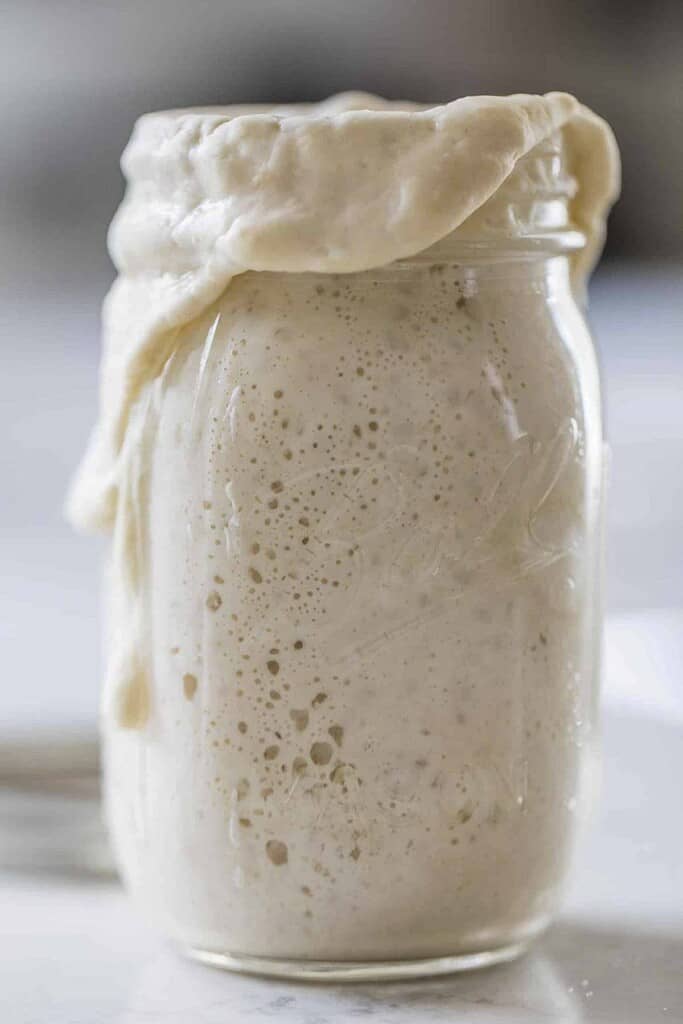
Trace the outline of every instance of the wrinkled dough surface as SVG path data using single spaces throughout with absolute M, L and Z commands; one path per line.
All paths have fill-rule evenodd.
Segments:
M 110 230 L 110 250 L 119 275 L 105 303 L 100 419 L 69 500 L 69 515 L 80 527 L 110 529 L 114 521 L 123 463 L 121 456 L 130 409 L 172 355 L 178 330 L 198 316 L 222 293 L 234 276 L 248 270 L 292 272 L 351 272 L 375 267 L 418 253 L 457 229 L 470 215 L 492 197 L 526 153 L 560 130 L 577 187 L 570 205 L 571 222 L 586 234 L 586 247 L 573 257 L 575 285 L 580 288 L 603 247 L 605 216 L 619 188 L 617 147 L 608 125 L 568 94 L 469 97 L 430 109 L 351 92 L 314 106 L 214 108 L 147 115 L 138 122 L 122 161 L 129 188 Z

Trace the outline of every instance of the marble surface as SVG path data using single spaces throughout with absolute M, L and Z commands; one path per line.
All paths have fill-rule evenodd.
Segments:
M 297 984 L 233 975 L 185 961 L 144 925 L 114 881 L 8 871 L 0 872 L 0 1021 L 4 1024 L 237 1024 L 270 1020 L 279 1024 L 339 1024 L 366 1019 L 376 1024 L 511 1024 L 526 1022 L 632 1024 L 683 1021 L 683 830 L 680 817 L 680 780 L 683 776 L 683 699 L 678 688 L 638 708 L 627 683 L 622 693 L 614 688 L 604 722 L 604 791 L 596 823 L 582 845 L 563 916 L 527 957 L 513 964 L 461 976 L 402 983 L 338 985 Z M 683 624 L 683 614 L 656 625 L 669 636 L 673 652 Z M 652 622 L 630 622 L 631 634 L 652 627 Z
M 3 978 L 1 1002 L 6 1004 L 2 1019 L 9 1024 L 192 1024 L 235 1024 L 272 1021 L 276 1024 L 348 1024 L 358 1019 L 378 1024 L 492 1024 L 608 1022 L 615 1024 L 652 1024 L 683 1019 L 680 989 L 681 937 L 568 921 L 556 927 L 537 952 L 514 964 L 464 976 L 401 983 L 330 986 L 283 983 L 226 974 L 184 962 L 135 925 L 116 891 L 85 891 L 76 896 L 67 887 L 26 888 L 21 895 L 25 916 L 12 945 L 12 976 Z

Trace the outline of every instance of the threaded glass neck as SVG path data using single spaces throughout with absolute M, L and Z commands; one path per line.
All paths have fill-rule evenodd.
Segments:
M 576 192 L 576 180 L 569 174 L 561 135 L 557 132 L 518 161 L 510 175 L 493 195 L 454 231 L 410 260 L 440 260 L 485 255 L 496 251 L 500 253 L 546 253 L 570 252 L 582 248 L 586 237 L 571 224 L 571 201 Z

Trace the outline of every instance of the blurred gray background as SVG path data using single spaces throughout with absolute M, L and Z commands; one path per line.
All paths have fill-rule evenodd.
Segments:
M 1 3 L 0 53 L 3 71 L 0 184 L 3 264 L 29 271 L 73 268 L 80 274 L 109 274 L 103 241 L 105 229 L 122 191 L 117 161 L 136 116 L 151 109 L 230 102 L 314 100 L 343 89 L 357 88 L 424 101 L 444 101 L 471 93 L 570 91 L 608 119 L 620 140 L 624 162 L 624 195 L 610 226 L 608 257 L 655 260 L 683 258 L 683 130 L 683 4 L 678 0 L 631 3 L 626 0 L 341 0 L 124 0 L 108 2 L 73 0 L 19 0 Z
M 608 610 L 624 637 L 630 618 L 645 612 L 683 608 L 683 481 L 683 297 L 683 2 L 670 0 L 641 4 L 605 0 L 466 0 L 363 0 L 147 0 L 108 2 L 69 0 L 0 1 L 0 139 L 0 324 L 3 372 L 0 376 L 0 633 L 10 685 L 6 685 L 7 730 L 94 723 L 100 665 L 98 650 L 98 542 L 72 536 L 61 515 L 63 493 L 95 415 L 99 305 L 113 273 L 105 249 L 106 228 L 123 190 L 117 161 L 137 116 L 149 109 L 251 101 L 316 99 L 352 87 L 426 101 L 443 101 L 471 93 L 570 91 L 607 118 L 617 133 L 624 160 L 624 194 L 612 217 L 605 261 L 593 284 L 591 313 L 603 360 L 613 460 L 609 526 Z

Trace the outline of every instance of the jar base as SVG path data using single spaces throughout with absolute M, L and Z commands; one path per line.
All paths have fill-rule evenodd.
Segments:
M 344 982 L 400 980 L 472 971 L 512 961 L 527 951 L 531 938 L 489 950 L 429 958 L 377 961 L 323 961 L 308 959 L 289 959 L 253 956 L 218 952 L 187 946 L 181 947 L 184 954 L 190 958 L 206 965 L 240 973 L 283 979 L 319 982 Z

